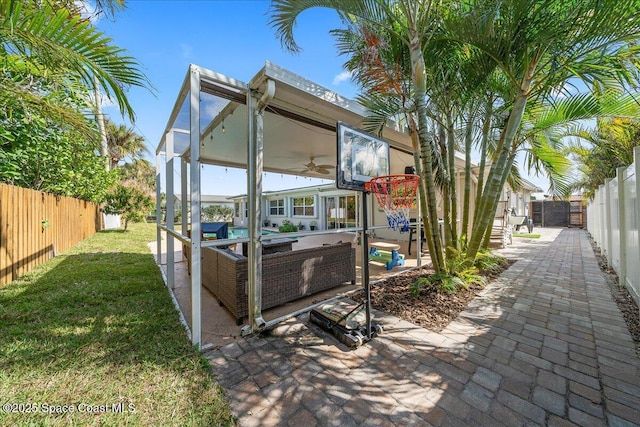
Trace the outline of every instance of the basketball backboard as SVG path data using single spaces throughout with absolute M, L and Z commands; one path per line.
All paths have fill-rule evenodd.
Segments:
M 382 175 L 388 175 L 390 170 L 389 161 L 389 144 L 384 140 L 341 122 L 337 122 L 337 155 L 336 184 L 337 188 L 364 191 L 364 184 L 374 177 Z

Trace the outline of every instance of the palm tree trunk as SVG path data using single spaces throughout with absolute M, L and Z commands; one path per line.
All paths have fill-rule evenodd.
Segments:
M 101 103 L 101 95 L 99 87 L 99 83 L 97 78 L 94 74 L 93 79 L 93 85 L 95 101 L 95 110 L 96 120 L 98 124 L 100 136 L 101 148 L 101 156 L 104 156 L 105 167 L 107 171 L 114 168 L 111 164 L 108 147 L 107 137 L 105 124 L 104 117 L 102 112 Z
M 479 170 L 474 210 L 472 226 L 475 226 L 479 214 L 483 191 L 487 152 L 488 150 L 489 134 L 491 127 L 491 122 L 493 114 L 492 105 L 492 96 L 487 101 L 483 126 Z
M 419 139 L 417 129 L 417 125 L 413 116 L 407 114 L 407 124 L 408 122 L 413 148 L 413 155 L 416 174 L 420 177 L 418 190 L 420 195 L 419 199 L 423 225 L 422 231 L 424 232 L 425 238 L 430 256 L 432 260 L 432 267 L 437 271 L 441 271 L 441 267 L 439 263 L 438 258 L 433 256 L 435 250 L 430 219 L 428 213 L 427 200 L 425 188 L 425 179 L 422 171 Z M 416 239 L 421 239 L 420 233 L 417 232 Z M 421 254 L 417 254 L 417 256 L 421 256 Z
M 450 108 L 447 112 L 447 148 L 448 174 L 449 197 L 450 215 L 449 219 L 450 223 L 450 232 L 449 241 L 446 248 L 450 247 L 457 248 L 457 240 L 458 236 L 457 225 L 457 197 L 455 163 L 455 142 L 454 125 L 451 111 Z
M 437 204 L 433 172 L 431 144 L 433 143 L 433 139 L 428 137 L 427 128 L 426 99 L 426 84 L 425 65 L 420 42 L 420 36 L 416 31 L 412 31 L 409 46 L 411 57 L 412 70 L 414 85 L 414 92 L 418 126 L 417 131 L 421 149 L 426 201 L 430 231 L 433 244 L 433 249 L 431 256 L 435 272 L 441 272 L 444 265 L 442 246 L 438 229 L 438 217 L 436 208 Z
M 487 178 L 486 188 L 482 196 L 483 201 L 479 215 L 470 239 L 467 254 L 467 259 L 474 260 L 476 255 L 482 244 L 484 235 L 490 230 L 500 196 L 505 182 L 502 178 L 506 170 L 511 166 L 508 162 L 511 157 L 511 147 L 521 122 L 528 98 L 527 91 L 530 83 L 525 82 L 515 99 L 511 113 L 501 141 L 499 154 L 497 160 L 492 167 Z
M 450 176 L 448 168 L 447 139 L 447 131 L 444 125 L 440 124 L 438 126 L 438 142 L 442 161 L 436 164 L 441 165 L 441 175 L 442 183 L 440 189 L 443 201 L 442 206 L 442 214 L 444 237 L 444 244 L 445 258 L 450 258 L 450 249 L 452 246 L 451 210 Z
M 471 119 L 473 113 L 471 110 L 466 124 L 465 141 L 465 168 L 464 187 L 462 221 L 461 234 L 465 240 L 468 232 L 470 203 L 471 183 L 471 153 L 473 121 Z
M 429 253 L 431 257 L 433 267 L 435 271 L 441 271 L 442 267 L 439 263 L 438 257 L 433 256 L 435 249 L 430 218 L 428 212 L 427 201 L 425 187 L 425 181 L 420 161 L 420 151 L 416 148 L 413 155 L 416 173 L 420 178 L 419 183 L 420 205 L 421 212 L 422 214 L 423 230 Z M 417 139 L 417 132 L 412 132 L 412 139 Z M 416 239 L 421 239 L 420 233 L 416 233 Z M 417 256 L 422 256 L 418 252 Z

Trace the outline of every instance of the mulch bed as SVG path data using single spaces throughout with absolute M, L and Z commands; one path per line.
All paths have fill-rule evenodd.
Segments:
M 411 297 L 408 287 L 420 277 L 425 277 L 433 273 L 433 270 L 427 267 L 413 270 L 387 278 L 371 286 L 371 294 L 372 308 L 390 314 L 424 328 L 437 332 L 442 330 L 465 309 L 469 302 L 485 287 L 480 285 L 472 285 L 467 288 L 451 294 L 437 291 L 430 287 L 423 287 L 418 297 Z M 514 261 L 506 260 L 501 270 L 485 277 L 490 280 L 509 267 Z M 354 294 L 353 299 L 361 300 L 365 297 L 362 291 Z

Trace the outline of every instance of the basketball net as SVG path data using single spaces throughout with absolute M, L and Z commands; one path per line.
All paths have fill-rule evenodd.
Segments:
M 366 190 L 371 193 L 375 194 L 378 204 L 383 208 L 387 218 L 389 226 L 396 231 L 405 232 L 409 230 L 409 220 L 410 210 L 416 197 L 419 181 L 419 176 L 408 174 L 403 174 L 399 175 L 384 175 L 373 178 L 364 184 Z

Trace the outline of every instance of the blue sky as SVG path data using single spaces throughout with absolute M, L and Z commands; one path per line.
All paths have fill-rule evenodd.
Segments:
M 350 98 L 356 96 L 355 88 L 344 75 L 342 64 L 345 59 L 337 55 L 334 41 L 328 32 L 339 26 L 339 20 L 333 10 L 313 9 L 301 15 L 294 34 L 303 51 L 299 54 L 291 54 L 283 49 L 272 28 L 268 24 L 269 1 L 161 0 L 128 0 L 126 10 L 117 14 L 114 20 L 101 19 L 97 24 L 98 28 L 112 38 L 115 44 L 137 59 L 154 88 L 154 92 L 132 87 L 128 95 L 137 116 L 135 130 L 146 139 L 151 151 L 155 151 L 190 63 L 195 64 L 243 81 L 249 81 L 268 60 L 304 77 Z M 244 172 L 205 167 L 202 183 L 204 192 L 230 195 L 244 193 L 246 189 Z M 265 180 L 265 189 L 274 190 L 330 181 L 285 177 L 270 174 Z M 123 122 L 116 107 L 107 107 L 104 112 L 116 123 Z
M 128 54 L 136 58 L 153 86 L 153 93 L 145 89 L 132 88 L 128 95 L 137 117 L 135 125 L 136 132 L 145 137 L 150 150 L 154 152 L 163 132 L 190 63 L 195 64 L 243 81 L 248 81 L 268 60 L 349 98 L 356 97 L 356 88 L 345 75 L 342 65 L 346 58 L 338 56 L 334 40 L 329 31 L 341 26 L 337 15 L 331 10 L 315 8 L 301 14 L 294 32 L 296 40 L 303 50 L 299 55 L 287 52 L 282 48 L 273 29 L 267 24 L 270 1 L 226 0 L 127 0 L 127 9 L 118 13 L 113 20 L 102 19 L 97 24 L 98 28 L 112 38 L 115 45 L 125 49 Z M 205 167 L 202 179 L 203 193 L 232 195 L 246 193 L 246 172 L 221 168 Z M 268 174 L 264 181 L 265 191 L 326 183 L 331 181 L 290 177 Z M 107 107 L 104 112 L 116 123 L 123 122 L 116 107 Z M 545 189 L 545 182 L 537 178 L 528 178 Z

